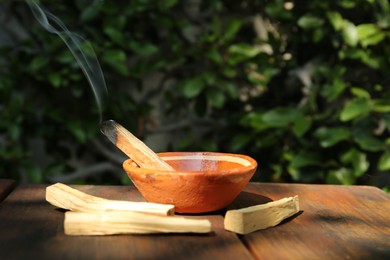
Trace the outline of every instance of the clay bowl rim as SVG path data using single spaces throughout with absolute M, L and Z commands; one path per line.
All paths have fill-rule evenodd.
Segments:
M 201 156 L 218 156 L 223 157 L 223 156 L 240 158 L 249 162 L 249 165 L 244 165 L 239 162 L 232 162 L 239 165 L 239 166 L 226 170 L 214 170 L 200 171 L 178 170 L 174 171 L 168 170 L 164 170 L 149 168 L 141 168 L 137 166 L 134 166 L 130 163 L 134 161 L 130 158 L 123 161 L 123 166 L 125 170 L 134 173 L 149 173 L 154 170 L 155 174 L 161 174 L 172 175 L 173 173 L 195 175 L 193 174 L 206 173 L 210 175 L 220 176 L 222 172 L 224 176 L 228 175 L 232 175 L 243 174 L 251 170 L 256 169 L 258 165 L 257 161 L 248 155 L 231 153 L 217 152 L 196 152 L 165 152 L 157 153 L 157 155 L 163 159 L 163 157 L 175 157 L 194 156 L 195 161 L 197 159 L 196 156 L 199 156 L 199 160 Z M 169 164 L 169 160 L 165 161 Z

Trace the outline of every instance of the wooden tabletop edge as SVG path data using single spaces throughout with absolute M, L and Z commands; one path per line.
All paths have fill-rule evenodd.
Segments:
M 4 200 L 15 188 L 16 187 L 16 183 L 14 180 L 10 179 L 0 179 L 0 202 Z

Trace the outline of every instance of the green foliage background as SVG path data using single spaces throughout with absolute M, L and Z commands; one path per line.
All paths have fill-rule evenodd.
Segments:
M 164 122 L 176 123 L 169 132 L 170 138 L 168 150 L 206 150 L 248 154 L 259 162 L 259 171 L 254 180 L 263 181 L 348 184 L 371 184 L 373 178 L 379 174 L 388 174 L 390 167 L 390 31 L 390 4 L 386 0 L 294 1 L 271 0 L 267 1 L 201 1 L 189 6 L 190 1 L 163 0 L 111 1 L 39 1 L 62 20 L 70 30 L 80 33 L 92 43 L 105 75 L 110 97 L 105 116 L 109 115 L 143 139 L 153 131 L 153 113 L 158 109 L 164 118 Z M 28 32 L 30 37 L 11 46 L 5 46 L 0 49 L 1 144 L 0 178 L 9 177 L 32 182 L 46 182 L 73 176 L 69 181 L 95 183 L 129 183 L 120 168 L 121 154 L 115 159 L 115 150 L 99 132 L 98 111 L 87 81 L 70 53 L 58 37 L 45 31 L 35 22 L 27 6 L 21 2 L 9 2 L 6 7 Z M 37 143 L 41 144 L 40 151 L 51 159 L 37 164 L 33 151 Z M 100 166 L 100 174 L 80 174 L 84 168 L 91 170 L 91 165 Z M 159 81 L 151 88 L 145 86 L 147 78 L 159 74 Z M 163 106 L 158 108 L 153 101 L 157 97 L 162 100 Z M 385 182 L 376 185 L 386 186 Z

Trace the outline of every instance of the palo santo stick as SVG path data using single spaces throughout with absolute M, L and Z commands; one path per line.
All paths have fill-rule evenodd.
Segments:
M 224 228 L 230 231 L 241 234 L 247 234 L 254 231 L 271 227 L 275 226 L 285 219 L 299 212 L 299 200 L 298 195 L 294 197 L 290 197 L 260 205 L 244 208 L 236 210 L 231 210 L 227 211 L 224 220 Z
M 64 230 L 66 235 L 101 235 L 124 234 L 141 234 L 164 233 L 207 233 L 211 232 L 211 224 L 209 220 L 205 219 L 191 219 L 173 216 L 163 216 L 147 214 L 135 212 L 111 212 L 106 212 L 102 214 L 87 213 L 81 212 L 65 212 Z
M 110 200 L 90 195 L 61 183 L 57 183 L 46 188 L 46 200 L 51 204 L 57 207 L 73 211 L 86 212 L 94 212 L 121 211 L 134 211 L 141 212 L 164 215 L 174 215 L 174 205 L 152 203 L 146 202 L 135 202 L 114 200 Z
M 101 125 L 101 130 L 103 134 L 107 136 L 109 140 L 136 163 L 139 167 L 144 168 L 164 170 L 168 170 L 173 171 L 174 169 L 162 159 L 155 154 L 152 150 L 121 125 L 112 120 L 107 120 L 109 121 L 104 121 Z

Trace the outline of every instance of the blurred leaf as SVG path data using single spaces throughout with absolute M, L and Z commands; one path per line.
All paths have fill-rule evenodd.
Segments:
M 282 4 L 278 1 L 271 1 L 273 2 L 268 2 L 266 6 L 265 4 L 265 12 L 272 17 L 278 20 L 283 21 L 287 21 L 294 18 L 291 11 L 285 9 Z
M 229 47 L 228 51 L 230 55 L 228 61 L 231 64 L 235 64 L 256 56 L 261 53 L 261 49 L 257 47 L 246 44 L 234 44 Z
M 343 80 L 339 78 L 334 78 L 331 84 L 325 86 L 323 92 L 322 92 L 324 95 L 328 100 L 328 101 L 332 101 L 339 97 L 347 87 L 347 86 Z
M 226 99 L 224 93 L 220 90 L 213 88 L 208 88 L 206 93 L 208 101 L 210 102 L 213 107 L 219 108 L 223 107 L 224 104 Z
M 80 123 L 73 121 L 71 123 L 70 121 L 67 125 L 68 130 L 73 134 L 80 143 L 85 143 L 87 138 L 87 136 L 83 129 L 81 128 Z
M 338 4 L 344 8 L 349 9 L 351 9 L 355 7 L 356 6 L 356 2 L 353 0 L 339 0 L 338 3 Z
M 8 133 L 11 139 L 11 140 L 15 141 L 18 140 L 21 134 L 21 130 L 19 126 L 20 125 L 15 124 L 11 124 L 10 126 L 9 124 L 7 131 L 8 129 Z
M 390 151 L 386 151 L 380 156 L 378 164 L 378 169 L 381 171 L 385 171 L 390 170 Z
M 304 170 L 304 167 L 317 165 L 321 163 L 319 160 L 318 155 L 314 153 L 302 152 L 297 155 L 292 157 L 287 169 L 291 177 L 295 180 L 299 180 L 307 177 Z
M 342 141 L 347 140 L 351 137 L 351 135 L 350 131 L 346 128 L 334 128 L 320 127 L 315 131 L 314 136 L 320 140 L 320 143 L 321 147 L 326 148 L 333 146 L 338 143 Z
M 370 93 L 367 91 L 361 88 L 359 88 L 353 87 L 355 88 L 351 88 L 351 92 L 354 96 L 359 97 L 365 99 L 370 99 L 371 97 Z
M 177 4 L 177 0 L 161 0 L 157 2 L 159 3 L 158 4 L 161 9 L 161 10 L 165 11 L 171 8 Z
M 372 107 L 372 111 L 378 112 L 381 113 L 386 113 L 390 112 L 390 99 L 388 98 L 383 98 L 374 101 Z
M 266 129 L 270 127 L 269 124 L 266 123 L 263 118 L 263 113 L 259 112 L 251 112 L 253 113 L 249 113 L 242 118 L 240 122 L 242 126 L 248 126 L 252 127 L 255 131 L 261 131 Z
M 118 44 L 123 45 L 125 44 L 124 40 L 123 33 L 117 29 L 113 27 L 106 27 L 105 26 L 104 31 L 114 42 Z
M 336 31 L 340 31 L 343 28 L 344 24 L 344 20 L 340 13 L 332 11 L 327 13 L 328 20 L 330 21 L 333 27 Z
M 43 67 L 47 67 L 49 62 L 49 58 L 46 56 L 38 56 L 34 57 L 29 65 L 29 69 L 34 72 L 39 70 L 43 68 Z
M 294 121 L 293 132 L 297 137 L 300 137 L 306 133 L 310 128 L 312 124 L 312 120 L 309 119 L 309 118 L 301 116 L 300 116 Z
M 386 127 L 388 132 L 390 132 L 390 114 L 383 114 L 382 113 L 381 118 L 385 124 Z
M 205 86 L 204 82 L 202 77 L 198 76 L 199 77 L 194 77 L 184 81 L 181 85 L 181 90 L 183 94 L 186 98 L 193 98 L 197 96 L 198 96 Z
M 97 4 L 91 4 L 84 8 L 81 14 L 80 18 L 82 22 L 86 22 L 90 21 L 94 19 L 98 16 L 99 12 L 99 10 L 96 5 Z
M 234 69 L 230 67 L 225 66 L 222 70 L 224 76 L 228 77 L 226 78 L 231 78 L 231 79 L 237 76 L 237 71 Z M 234 60 L 229 62 L 233 63 L 231 62 L 236 62 L 236 60 Z
M 217 142 L 208 140 L 206 141 L 202 141 L 201 144 L 201 150 L 206 151 L 216 152 L 218 149 L 218 147 Z
M 30 167 L 28 169 L 28 173 L 29 181 L 31 181 L 33 183 L 41 183 L 43 181 L 43 177 L 42 174 L 43 174 L 38 166 L 34 165 L 30 165 Z
M 315 16 L 311 14 L 307 14 L 299 18 L 298 23 L 299 26 L 305 29 L 309 29 L 319 27 L 323 25 L 324 21 L 323 19 Z
M 222 62 L 223 60 L 221 55 L 220 54 L 217 49 L 212 49 L 207 53 L 207 57 L 212 61 L 217 64 L 223 63 Z
M 236 45 L 231 45 L 229 49 L 229 52 L 233 54 L 239 54 L 247 58 L 250 58 L 254 57 L 260 53 L 261 51 L 260 49 L 250 45 L 246 44 L 234 44 Z
M 368 169 L 370 164 L 368 160 L 366 154 L 361 152 L 356 149 L 353 148 L 348 151 L 342 155 L 341 160 L 344 164 L 351 164 L 353 167 L 354 171 L 354 175 L 355 177 L 359 177 L 363 175 Z
M 126 59 L 127 61 L 127 56 L 125 52 L 120 50 L 116 50 L 112 49 L 113 50 L 106 50 L 103 55 L 103 61 L 105 61 L 107 63 L 118 72 L 123 75 L 128 75 L 128 69 L 126 65 L 125 64 Z
M 141 56 L 147 57 L 145 56 L 150 56 L 158 52 L 158 48 L 153 44 L 148 42 L 142 42 L 130 41 L 129 46 L 130 49 Z
M 236 35 L 240 29 L 242 25 L 242 20 L 235 19 L 231 19 L 227 25 L 226 25 L 223 36 L 223 39 L 227 41 L 233 39 Z
M 49 74 L 48 78 L 51 84 L 56 88 L 58 88 L 61 84 L 61 77 L 60 75 L 55 73 L 50 73 L 52 74 Z
M 219 85 L 223 87 L 223 88 L 230 98 L 237 98 L 238 96 L 238 90 L 237 86 L 230 82 L 226 81 L 227 82 L 221 82 Z
M 312 152 L 300 152 L 300 153 L 293 157 L 293 158 L 290 163 L 290 167 L 297 168 L 301 168 L 307 166 L 316 165 L 321 164 L 321 161 L 318 155 Z
M 56 55 L 55 60 L 61 63 L 68 64 L 74 62 L 72 63 L 76 63 L 76 61 L 73 55 L 72 55 L 70 51 L 66 50 L 65 50 L 60 53 L 61 54 Z
M 340 168 L 340 169 L 329 171 L 327 178 L 327 183 L 330 184 L 336 184 L 351 185 L 355 184 L 356 179 L 354 175 L 350 169 L 344 168 Z
M 364 98 L 356 98 L 351 101 L 347 102 L 345 106 L 343 108 L 340 115 L 340 120 L 343 121 L 349 121 L 357 117 L 366 115 L 370 110 L 370 105 L 368 101 Z
M 239 151 L 241 149 L 250 142 L 252 137 L 247 133 L 241 133 L 243 134 L 238 134 L 234 136 L 231 142 L 230 149 L 235 152 Z
M 366 49 L 347 48 L 349 49 L 344 49 L 339 52 L 339 55 L 340 59 L 346 59 L 346 58 L 359 60 L 365 64 L 371 67 L 376 69 L 380 67 L 380 60 L 372 55 L 371 50 L 367 49 Z
M 119 50 L 116 50 L 112 49 L 114 50 L 106 50 L 104 53 L 103 59 L 109 63 L 124 62 L 126 61 L 127 57 L 126 53 L 123 51 Z
M 370 133 L 366 131 L 360 130 L 355 130 L 354 128 L 353 132 L 353 136 L 354 140 L 363 150 L 375 152 L 380 151 L 384 149 L 384 143 L 379 139 L 375 137 Z
M 357 29 L 359 40 L 363 47 L 366 47 L 370 45 L 375 45 L 382 41 L 385 37 L 384 33 L 381 30 L 377 25 L 373 24 L 362 24 L 358 26 L 357 25 Z
M 358 39 L 359 41 L 357 27 L 352 23 L 346 20 L 344 22 L 344 25 L 342 29 L 342 33 L 344 41 L 350 46 L 354 47 L 355 46 L 358 44 Z
M 295 109 L 291 108 L 280 107 L 282 108 L 277 108 L 269 111 L 264 114 L 263 117 L 263 121 L 269 125 L 273 127 L 283 127 L 288 126 L 288 125 L 293 123 L 300 115 L 299 111 Z

